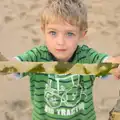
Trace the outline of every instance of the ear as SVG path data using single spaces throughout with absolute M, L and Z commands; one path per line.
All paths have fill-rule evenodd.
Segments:
M 86 33 L 87 35 L 87 30 L 82 32 L 82 37 L 85 37 Z
M 42 32 L 44 32 L 44 28 L 42 26 L 40 27 Z
M 44 25 L 40 25 L 42 26 L 40 27 L 42 32 L 45 32 L 45 26 Z

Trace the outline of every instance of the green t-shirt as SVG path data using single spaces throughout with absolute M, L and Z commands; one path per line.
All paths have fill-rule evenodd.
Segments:
M 96 120 L 96 115 L 94 110 L 93 97 L 92 93 L 93 83 L 95 79 L 95 76 L 89 75 L 84 76 L 77 74 L 73 75 L 61 74 L 63 75 L 47 74 L 29 74 L 30 78 L 30 89 L 32 105 L 33 105 L 32 120 Z M 69 62 L 76 63 L 99 63 L 103 61 L 103 59 L 108 55 L 99 53 L 85 45 L 81 46 L 78 46 L 74 54 L 70 60 L 69 61 Z M 21 61 L 25 61 L 44 62 L 54 61 L 56 60 L 53 55 L 49 52 L 46 46 L 38 46 L 28 51 L 21 55 L 17 56 Z M 24 76 L 26 75 L 25 73 Z

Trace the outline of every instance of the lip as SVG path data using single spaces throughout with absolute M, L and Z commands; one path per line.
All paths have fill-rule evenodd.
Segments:
M 66 49 L 56 49 L 56 51 L 66 51 Z

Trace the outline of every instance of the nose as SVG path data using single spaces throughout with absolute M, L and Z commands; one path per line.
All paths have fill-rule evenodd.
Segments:
M 59 35 L 56 39 L 57 46 L 58 45 L 64 45 L 65 44 L 65 40 L 63 35 Z

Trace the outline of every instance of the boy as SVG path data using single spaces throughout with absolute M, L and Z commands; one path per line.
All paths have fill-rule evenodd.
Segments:
M 41 28 L 45 37 L 45 46 L 38 46 L 28 51 L 21 55 L 15 57 L 14 60 L 25 61 L 45 62 L 54 61 L 66 61 L 74 63 L 90 63 L 111 62 L 115 63 L 116 62 L 120 62 L 120 57 L 110 57 L 106 54 L 99 53 L 85 45 L 81 46 L 77 45 L 80 41 L 85 35 L 87 31 L 88 26 L 87 21 L 87 11 L 84 4 L 79 0 L 47 0 L 45 5 L 44 5 L 40 16 Z M 73 75 L 68 75 L 64 74 L 60 75 L 50 74 L 29 74 L 30 78 L 30 85 L 31 99 L 33 107 L 32 120 L 96 120 L 96 117 L 94 109 L 92 91 L 93 83 L 95 79 L 95 76 L 91 75 L 82 76 L 77 74 Z M 115 69 L 114 75 L 118 77 L 120 76 L 119 69 Z M 24 73 L 21 77 L 28 75 Z

